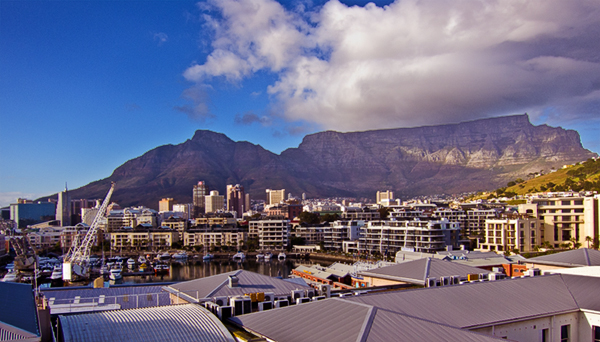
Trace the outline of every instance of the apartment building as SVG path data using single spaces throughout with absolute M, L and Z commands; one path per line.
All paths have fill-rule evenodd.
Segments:
M 154 228 L 157 228 L 157 211 L 144 207 L 134 207 L 132 208 L 128 208 L 110 211 L 107 220 L 106 232 L 111 233 L 109 232 L 115 231 L 124 227 L 129 227 L 133 228 L 141 224 L 147 224 Z
M 305 245 L 317 245 L 324 240 L 324 231 L 323 227 L 317 226 L 303 226 L 299 224 L 293 224 L 290 234 L 290 237 L 295 237 L 304 239 Z
M 535 246 L 541 245 L 544 238 L 544 223 L 542 220 L 524 215 L 503 215 L 502 217 L 487 219 L 485 225 L 484 237 L 481 241 L 479 250 L 484 251 L 507 252 L 505 251 L 531 252 L 535 250 Z
M 283 250 L 287 249 L 290 233 L 290 221 L 283 219 L 272 219 L 266 220 L 249 221 L 249 229 L 248 238 L 258 238 L 259 249 L 264 250 Z
M 147 250 L 157 249 L 170 248 L 174 242 L 178 242 L 180 240 L 178 232 L 170 229 L 120 229 L 110 233 L 111 247 L 113 249 L 127 248 L 142 249 L 149 249 Z
M 583 246 L 586 246 L 588 237 L 597 242 L 600 238 L 599 229 L 599 219 L 598 196 L 590 197 L 585 197 L 574 194 L 566 194 L 536 198 L 530 198 L 527 203 L 519 205 L 519 213 L 528 214 L 539 219 L 543 220 L 545 224 L 544 240 L 548 241 L 555 247 L 560 247 L 561 244 L 569 242 L 573 238 Z
M 167 219 L 162 221 L 161 225 L 162 227 L 166 227 L 170 229 L 178 231 L 181 235 L 184 231 L 188 229 L 188 220 L 181 218 L 171 217 Z
M 349 207 L 344 210 L 341 214 L 341 218 L 345 220 L 360 220 L 365 221 L 380 220 L 380 214 L 378 210 L 374 208 L 367 207 L 359 208 L 353 207 Z
M 433 220 L 415 219 L 416 220 L 394 221 L 371 221 L 361 228 L 360 247 L 362 252 L 372 253 L 377 252 L 381 254 L 394 254 L 401 249 L 410 251 L 432 253 L 445 250 L 449 247 L 454 248 L 458 247 L 460 228 L 459 222 L 451 222 L 446 219 Z
M 246 232 L 185 232 L 183 235 L 183 244 L 190 247 L 199 246 L 203 246 L 207 247 L 214 246 L 232 246 L 239 249 L 247 239 L 248 233 Z
M 357 241 L 360 237 L 360 229 L 365 225 L 364 221 L 351 220 L 347 221 L 339 220 L 333 222 L 328 226 L 323 227 L 323 234 L 324 248 L 328 250 L 343 251 L 343 241 Z

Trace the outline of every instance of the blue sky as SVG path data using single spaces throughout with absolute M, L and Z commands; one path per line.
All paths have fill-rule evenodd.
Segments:
M 600 56 L 596 42 L 600 29 L 600 5 L 594 1 L 530 1 L 526 6 L 516 1 L 421 1 L 405 0 L 393 2 L 339 1 L 210 0 L 206 2 L 182 1 L 1 1 L 0 6 L 0 207 L 15 201 L 17 197 L 35 198 L 62 190 L 66 181 L 71 189 L 109 176 L 116 167 L 159 145 L 184 143 L 199 128 L 225 133 L 230 139 L 250 141 L 276 153 L 299 144 L 305 134 L 327 129 L 345 131 L 441 124 L 501 115 L 529 113 L 532 123 L 578 129 L 585 147 L 599 153 Z

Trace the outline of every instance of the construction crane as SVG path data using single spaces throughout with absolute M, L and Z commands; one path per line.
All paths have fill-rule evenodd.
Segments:
M 80 243 L 75 242 L 73 243 L 78 245 L 72 247 L 64 258 L 63 263 L 63 280 L 68 281 L 73 280 L 73 274 L 81 278 L 89 278 L 89 260 L 91 248 L 101 223 L 106 217 L 106 211 L 110 201 L 110 199 L 115 187 L 115 183 L 111 181 L 111 186 L 89 229 L 86 235 Z

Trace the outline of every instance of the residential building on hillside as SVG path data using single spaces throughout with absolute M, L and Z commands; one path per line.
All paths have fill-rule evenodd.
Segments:
M 598 210 L 598 196 L 590 197 L 584 197 L 574 194 L 571 196 L 551 196 L 539 198 L 530 198 L 527 203 L 518 205 L 520 213 L 531 215 L 542 220 L 546 223 L 546 228 L 544 234 L 544 240 L 548 241 L 556 248 L 561 247 L 561 244 L 570 243 L 572 238 L 583 246 L 590 240 L 597 242 L 600 241 L 600 228 Z
M 290 221 L 285 219 L 269 219 L 265 220 L 249 221 L 249 229 L 248 238 L 258 238 L 259 249 L 264 250 L 283 250 L 287 249 L 290 232 Z
M 460 228 L 459 222 L 451 222 L 446 219 L 434 220 L 422 220 L 418 219 L 407 221 L 369 221 L 361 230 L 360 244 L 361 252 L 387 254 L 393 254 L 402 249 L 418 252 L 435 253 L 435 252 L 458 247 Z
M 514 214 L 486 220 L 485 236 L 481 241 L 479 250 L 483 251 L 508 252 L 522 253 L 534 251 L 536 246 L 540 246 L 544 240 L 544 223 L 542 220 L 524 215 L 514 215 Z

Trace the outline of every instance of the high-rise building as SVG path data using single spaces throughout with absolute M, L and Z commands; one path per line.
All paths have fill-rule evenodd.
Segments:
M 219 211 L 224 209 L 224 196 L 220 195 L 218 191 L 211 191 L 209 196 L 205 196 L 205 212 L 208 213 Z
M 197 185 L 194 185 L 193 190 L 193 197 L 194 217 L 197 217 L 202 214 L 206 212 L 205 203 L 205 197 L 209 195 L 209 189 L 204 181 L 199 181 Z
M 58 200 L 56 208 L 56 213 L 55 215 L 57 220 L 61 222 L 61 226 L 71 226 L 71 203 L 67 188 L 65 185 L 65 190 L 58 193 Z
M 239 184 L 234 185 L 227 185 L 227 210 L 231 212 L 236 212 L 236 218 L 242 217 L 243 214 L 246 210 L 245 196 L 244 187 Z
M 384 192 L 378 191 L 377 190 L 376 199 L 376 203 L 379 204 L 390 204 L 388 203 L 394 200 L 394 194 L 392 191 L 388 190 Z
M 177 202 L 172 198 L 164 198 L 159 201 L 159 212 L 169 211 L 173 211 L 173 205 Z
M 267 205 L 278 204 L 283 201 L 285 200 L 285 189 L 277 190 L 266 189 L 267 196 L 266 203 Z

